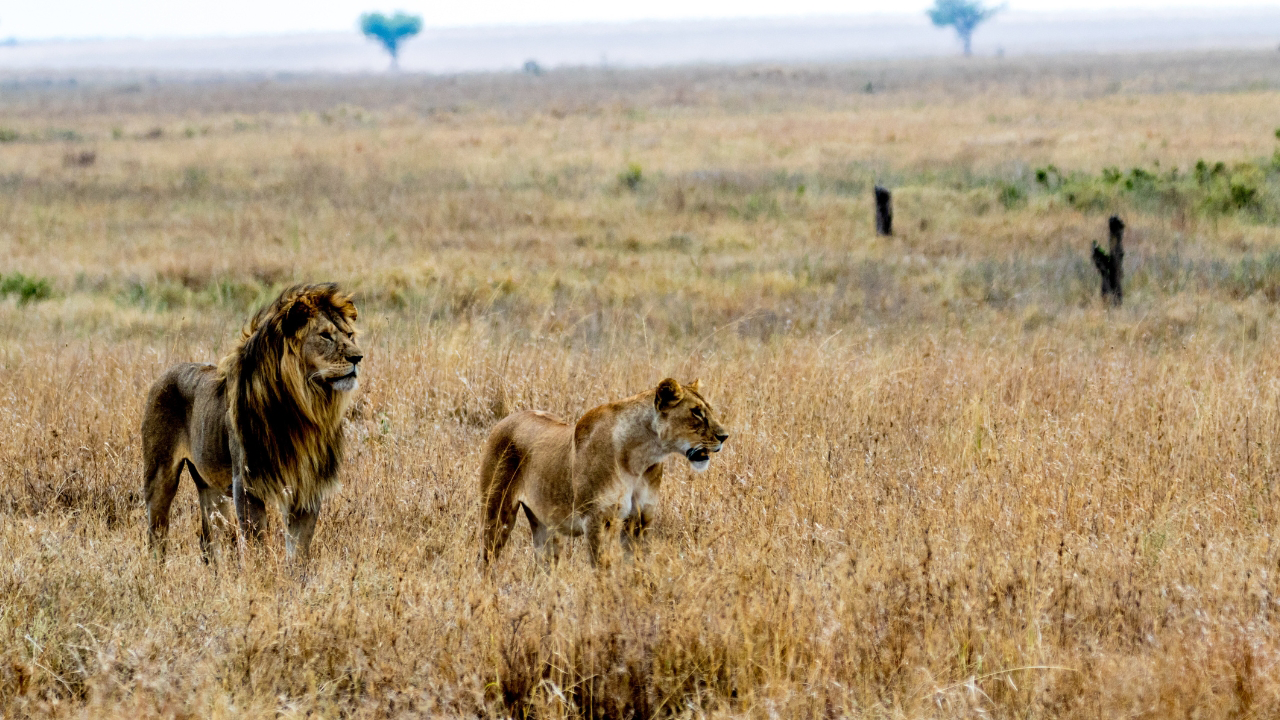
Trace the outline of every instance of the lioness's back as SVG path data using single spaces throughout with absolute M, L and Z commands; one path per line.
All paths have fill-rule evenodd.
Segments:
M 507 416 L 492 429 L 485 447 L 482 474 L 482 488 L 488 491 L 500 480 L 498 476 L 506 474 L 518 474 L 523 470 L 527 471 L 531 456 L 566 458 L 573 433 L 573 425 L 540 411 L 526 410 Z M 499 472 L 499 465 L 509 465 L 507 473 Z

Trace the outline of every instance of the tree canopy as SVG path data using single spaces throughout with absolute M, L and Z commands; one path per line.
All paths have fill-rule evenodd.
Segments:
M 964 45 L 964 55 L 971 55 L 971 40 L 974 29 L 979 25 L 1003 9 L 1004 5 L 988 7 L 978 0 L 935 0 L 934 6 L 926 11 L 934 25 L 940 27 L 953 26 Z
M 398 66 L 398 56 L 399 46 L 402 41 L 419 33 L 422 27 L 422 17 L 398 11 L 389 17 L 379 13 L 366 13 L 360 17 L 360 28 L 365 35 L 380 41 L 391 57 L 391 67 L 395 70 Z

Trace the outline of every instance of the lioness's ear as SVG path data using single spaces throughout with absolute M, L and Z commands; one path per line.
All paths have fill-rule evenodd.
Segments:
M 683 397 L 683 391 L 679 383 L 670 377 L 661 381 L 658 386 L 655 396 L 655 407 L 660 411 L 666 411 L 678 404 Z
M 700 383 L 700 379 L 696 379 L 691 383 L 686 386 L 692 391 L 696 393 L 700 393 L 701 387 Z

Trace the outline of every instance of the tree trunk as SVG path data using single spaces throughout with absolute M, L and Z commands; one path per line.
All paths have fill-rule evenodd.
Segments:
M 1112 215 L 1109 220 L 1110 252 L 1105 252 L 1095 241 L 1092 251 L 1092 260 L 1101 276 L 1101 297 L 1112 306 L 1121 306 L 1123 297 L 1122 283 L 1123 279 L 1123 236 L 1125 225 L 1118 216 Z
M 971 39 L 972 35 L 971 31 L 967 33 L 961 33 L 961 39 L 962 37 L 964 55 L 967 57 L 971 56 Z
M 876 208 L 876 226 L 877 234 L 883 236 L 892 236 L 892 224 L 893 216 L 890 191 L 877 184 L 874 189 L 874 193 Z

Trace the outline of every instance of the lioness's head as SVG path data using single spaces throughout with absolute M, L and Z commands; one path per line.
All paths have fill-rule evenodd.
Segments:
M 695 471 L 701 472 L 709 466 L 710 452 L 719 452 L 729 433 L 715 418 L 711 407 L 700 394 L 700 383 L 696 380 L 688 385 L 682 385 L 674 379 L 663 379 L 657 388 L 654 401 L 659 419 L 659 436 L 670 446 L 677 447 L 686 457 Z

